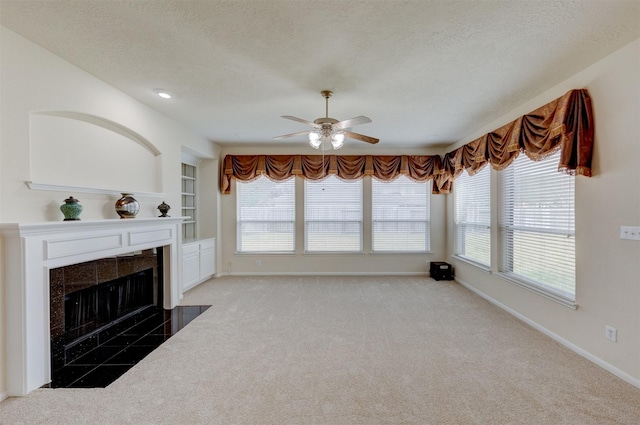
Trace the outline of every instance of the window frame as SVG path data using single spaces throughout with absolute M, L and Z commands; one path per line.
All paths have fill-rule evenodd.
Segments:
M 430 227 L 431 221 L 431 180 L 422 182 L 412 180 L 405 176 L 401 176 L 391 181 L 386 181 L 380 180 L 371 176 L 371 190 L 370 194 L 371 202 L 371 253 L 408 253 L 427 254 L 431 252 L 431 231 Z M 376 185 L 391 185 L 398 182 L 409 184 L 424 185 L 424 189 L 425 203 L 424 207 L 425 219 L 375 219 L 376 195 Z M 424 224 L 424 245 L 423 249 L 376 249 L 376 223 L 405 224 L 415 224 L 417 223 Z M 397 212 L 407 211 L 407 209 L 401 208 L 397 205 Z
M 304 210 L 303 214 L 304 226 L 304 254 L 360 254 L 364 253 L 364 240 L 363 236 L 364 220 L 364 186 L 362 178 L 351 180 L 344 180 L 334 175 L 330 175 L 322 180 L 304 180 Z M 324 185 L 325 189 L 327 184 L 331 185 L 335 183 L 354 185 L 359 185 L 359 220 L 334 220 L 308 219 L 309 205 L 309 197 L 312 192 L 309 188 L 310 185 Z M 359 250 L 322 249 L 322 250 L 309 249 L 310 239 L 309 235 L 310 223 L 319 224 L 323 224 L 339 223 L 343 225 L 350 224 L 357 224 L 358 230 Z
M 492 264 L 492 250 L 493 242 L 491 221 L 493 212 L 491 198 L 492 194 L 491 185 L 491 168 L 488 164 L 471 176 L 465 171 L 456 179 L 453 185 L 454 199 L 454 257 L 458 259 L 469 263 L 477 267 L 486 271 L 490 271 Z M 486 178 L 486 197 L 488 201 L 486 206 L 481 206 L 488 208 L 488 221 L 484 222 L 478 221 L 465 221 L 464 226 L 461 226 L 458 214 L 460 211 L 460 193 L 459 189 L 460 185 L 474 178 L 479 179 L 481 176 Z M 488 244 L 487 248 L 488 258 L 488 263 L 483 262 L 482 259 L 466 255 L 467 245 L 462 247 L 460 244 L 460 235 L 463 228 L 471 228 L 480 231 L 475 233 L 480 233 L 485 230 L 488 234 Z M 478 180 L 475 180 L 470 190 L 477 189 Z M 464 199 L 467 201 L 473 201 L 473 199 Z M 462 253 L 462 248 L 464 248 L 465 253 Z M 464 232 L 465 237 L 468 233 Z M 477 190 L 473 193 L 479 193 Z M 486 173 L 485 177 L 482 173 Z
M 265 176 L 262 176 L 249 182 L 236 181 L 236 254 L 292 254 L 296 252 L 296 203 L 295 176 L 285 180 L 279 181 L 272 180 Z M 241 201 L 240 199 L 243 189 L 241 189 L 242 185 L 247 185 L 258 182 L 262 183 L 267 181 L 275 185 L 286 183 L 293 185 L 290 189 L 292 192 L 292 201 L 291 210 L 293 213 L 292 219 L 270 220 L 249 219 L 244 221 L 240 216 Z M 244 250 L 240 248 L 243 246 L 242 239 L 242 225 L 246 223 L 260 224 L 289 223 L 292 229 L 291 236 L 291 249 L 281 250 Z
M 576 308 L 576 297 L 577 285 L 575 259 L 575 177 L 558 172 L 555 166 L 558 161 L 558 152 L 534 164 L 523 162 L 531 160 L 522 154 L 508 167 L 500 172 L 498 176 L 498 239 L 500 246 L 500 256 L 498 276 L 510 282 L 571 308 Z M 509 173 L 514 173 L 519 165 L 519 159 L 523 168 L 528 168 L 527 173 L 536 166 L 543 172 L 556 172 L 558 176 L 564 179 L 573 179 L 562 182 L 570 189 L 561 192 L 557 185 L 557 193 L 572 193 L 572 199 L 568 202 L 573 206 L 570 210 L 574 216 L 568 218 L 568 222 L 574 225 L 567 225 L 567 230 L 563 232 L 552 229 L 545 229 L 543 225 L 531 226 L 516 225 L 509 221 L 516 215 L 515 211 L 507 218 L 508 204 L 516 204 L 513 199 L 516 195 L 509 192 L 507 180 Z M 513 258 L 515 250 L 515 232 L 523 232 L 543 237 L 550 235 L 564 235 L 573 240 L 573 262 L 572 266 L 573 276 L 573 293 L 560 289 L 551 282 L 544 282 L 513 271 Z M 517 211 L 521 215 L 532 210 L 530 202 L 527 210 L 523 208 Z M 546 165 L 548 169 L 541 169 Z M 534 211 L 541 211 L 540 207 Z M 553 178 L 550 173 L 548 178 Z M 530 250 L 530 244 L 523 244 L 528 245 Z

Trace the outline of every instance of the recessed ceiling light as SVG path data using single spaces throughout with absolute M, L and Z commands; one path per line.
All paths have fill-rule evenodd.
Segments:
M 167 90 L 161 89 L 155 89 L 154 92 L 159 96 L 165 99 L 169 99 L 173 97 L 173 95 L 169 92 Z

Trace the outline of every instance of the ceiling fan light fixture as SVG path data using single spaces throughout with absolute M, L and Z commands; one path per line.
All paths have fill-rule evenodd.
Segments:
M 309 142 L 312 148 L 317 149 L 319 148 L 322 142 L 321 138 L 319 133 L 313 131 L 308 134 Z
M 329 117 L 328 110 L 328 100 L 333 93 L 328 90 L 320 92 L 325 99 L 325 104 L 326 116 L 313 121 L 309 121 L 298 117 L 284 115 L 281 117 L 311 126 L 314 130 L 306 131 L 302 131 L 275 137 L 274 140 L 283 139 L 298 136 L 303 134 L 307 134 L 310 146 L 315 149 L 319 149 L 321 146 L 328 147 L 330 142 L 333 149 L 340 149 L 347 137 L 372 144 L 378 143 L 379 139 L 352 132 L 351 128 L 357 125 L 369 123 L 372 120 L 365 116 L 360 116 L 341 121 Z
M 331 142 L 334 149 L 338 149 L 342 147 L 345 137 L 344 133 L 339 132 L 337 133 L 332 134 L 331 138 Z

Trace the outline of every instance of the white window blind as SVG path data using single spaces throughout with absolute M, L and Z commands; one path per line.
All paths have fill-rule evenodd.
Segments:
M 453 186 L 455 205 L 455 252 L 458 256 L 488 267 L 490 266 L 491 244 L 490 223 L 491 219 L 490 202 L 490 167 L 486 166 L 471 177 L 465 170 L 455 181 Z
M 237 252 L 293 252 L 295 247 L 295 177 L 284 181 L 273 181 L 265 177 L 261 177 L 250 182 L 237 181 Z
M 334 176 L 330 176 L 322 181 L 315 181 L 305 180 L 305 251 L 310 252 L 362 252 L 362 212 L 363 198 L 362 179 L 345 181 Z
M 372 227 L 373 251 L 407 251 L 424 252 L 430 250 L 430 227 L 429 222 L 430 218 L 429 197 L 430 182 L 416 182 L 404 176 L 387 182 L 372 178 Z
M 575 230 L 574 211 L 575 177 L 558 172 L 559 152 L 542 161 L 532 161 L 522 154 L 508 167 L 499 173 L 500 209 L 499 220 L 502 237 L 502 258 L 501 271 L 525 283 L 549 293 L 571 301 L 575 300 Z

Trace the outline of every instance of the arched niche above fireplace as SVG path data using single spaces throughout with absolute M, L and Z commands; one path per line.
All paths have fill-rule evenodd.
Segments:
M 30 174 L 31 181 L 69 187 L 80 186 L 114 191 L 153 192 L 159 192 L 161 185 L 159 178 L 161 165 L 160 161 L 161 153 L 151 141 L 128 127 L 102 117 L 73 111 L 41 111 L 31 113 L 29 119 Z M 135 181 L 135 187 L 130 186 Z

